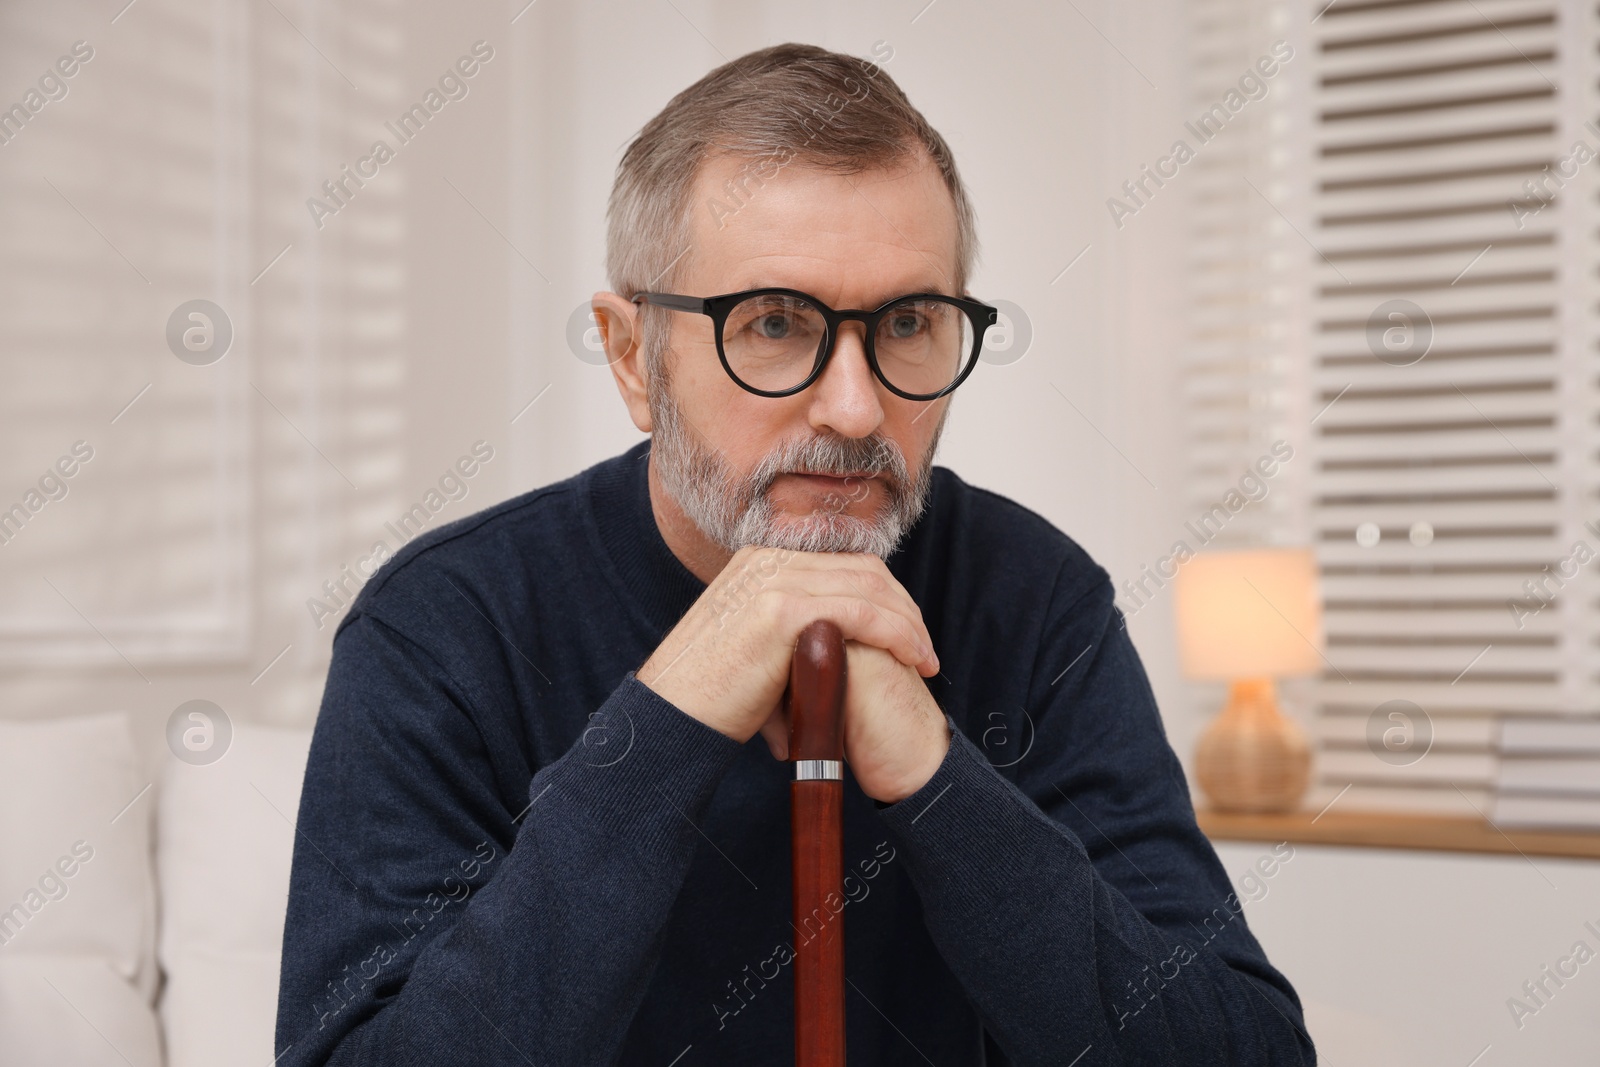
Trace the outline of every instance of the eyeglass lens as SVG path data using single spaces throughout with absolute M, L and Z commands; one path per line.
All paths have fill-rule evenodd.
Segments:
M 808 300 L 785 294 L 762 294 L 744 299 L 730 311 L 723 329 L 722 347 L 733 375 L 747 385 L 760 390 L 778 392 L 799 386 L 812 372 L 823 355 L 826 322 L 820 310 Z M 937 393 L 956 379 L 974 350 L 972 321 L 962 308 L 938 299 L 918 298 L 897 303 L 881 317 L 870 341 L 883 376 L 900 391 L 917 394 Z

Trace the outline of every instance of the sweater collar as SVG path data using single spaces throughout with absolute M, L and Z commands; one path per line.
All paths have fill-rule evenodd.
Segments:
M 707 585 L 686 568 L 667 545 L 657 525 L 650 499 L 648 477 L 649 438 L 629 448 L 626 452 L 596 466 L 588 501 L 601 544 L 616 570 L 624 596 L 637 603 L 652 626 L 664 633 L 674 627 L 705 589 Z

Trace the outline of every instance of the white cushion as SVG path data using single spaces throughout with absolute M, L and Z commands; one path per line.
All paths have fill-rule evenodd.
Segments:
M 6 960 L 0 969 L 0 1044 L 6 1064 L 70 1067 L 158 1067 L 162 1064 L 161 1039 L 157 1019 L 143 995 L 99 958 L 39 953 Z
M 7 1050 L 7 1062 L 64 1064 L 73 1067 L 160 1063 L 160 1044 L 151 1007 L 158 981 L 154 955 L 156 913 L 150 839 L 153 798 L 141 773 L 126 711 L 50 720 L 0 721 L 0 1048 Z M 48 1050 L 36 1058 L 19 1053 L 24 1049 Z
M 169 1067 L 262 1067 L 277 1058 L 273 1045 L 280 956 L 297 811 L 311 731 L 237 724 L 227 753 L 214 763 L 196 766 L 169 757 L 164 765 L 158 819 L 159 867 L 163 920 L 158 951 L 166 978 L 160 1009 L 166 1032 Z

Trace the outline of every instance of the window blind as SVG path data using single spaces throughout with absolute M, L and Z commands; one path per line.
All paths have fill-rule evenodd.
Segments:
M 1192 339 L 1185 366 L 1189 416 L 1191 509 L 1206 506 L 1269 440 L 1281 435 L 1298 449 L 1281 493 L 1245 515 L 1217 544 L 1312 543 L 1324 588 L 1325 670 L 1301 690 L 1317 754 L 1311 804 L 1484 815 L 1506 825 L 1600 825 L 1600 596 L 1593 562 L 1599 559 L 1596 209 L 1600 56 L 1595 7 L 1569 0 L 1349 0 L 1280 9 L 1261 0 L 1214 0 L 1197 6 L 1193 80 L 1201 109 L 1248 52 L 1275 36 L 1264 28 L 1285 12 L 1298 66 L 1262 105 L 1198 159 L 1192 223 Z
M 204 5 L 172 11 L 137 4 L 90 18 L 72 8 L 0 13 L 0 55 L 34 81 L 81 40 L 94 57 L 79 61 L 65 93 L 0 131 L 0 281 L 0 357 L 7 367 L 0 414 L 0 512 L 21 501 L 26 513 L 0 528 L 0 663 L 87 669 L 136 685 L 197 666 L 280 664 L 262 687 L 300 685 L 284 701 L 297 708 L 318 691 L 329 631 L 309 624 L 306 604 L 372 545 L 399 510 L 404 452 L 405 190 L 418 179 L 391 172 L 367 183 L 350 210 L 316 228 L 305 203 L 387 132 L 383 124 L 430 84 L 402 81 L 403 40 L 383 5 L 357 2 L 327 22 L 314 4 L 271 6 Z M 165 330 L 173 311 L 195 298 L 212 301 L 226 312 L 234 336 L 225 356 L 187 361 L 172 351 Z M 77 459 L 71 476 L 39 486 L 62 458 Z
M 1589 533 L 1594 506 L 1593 217 L 1574 185 L 1546 202 L 1539 190 L 1590 114 L 1588 84 L 1595 74 L 1592 13 L 1576 4 L 1464 0 L 1371 0 L 1333 5 L 1316 21 L 1308 179 L 1316 254 L 1311 271 L 1312 388 L 1318 409 L 1309 497 L 1323 581 L 1329 668 L 1316 686 L 1320 786 L 1349 788 L 1354 805 L 1514 816 L 1502 803 L 1517 777 L 1499 751 L 1505 723 L 1585 714 L 1595 709 L 1593 568 L 1577 567 L 1558 590 L 1546 579 Z M 1551 595 L 1533 603 L 1530 590 L 1544 585 Z

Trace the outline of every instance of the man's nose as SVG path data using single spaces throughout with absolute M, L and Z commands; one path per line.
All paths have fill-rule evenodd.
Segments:
M 844 323 L 837 337 L 835 350 L 823 374 L 807 391 L 810 395 L 809 422 L 815 430 L 831 430 L 843 436 L 854 438 L 864 437 L 878 429 L 885 417 L 878 392 L 879 384 L 867 362 L 862 323 Z

